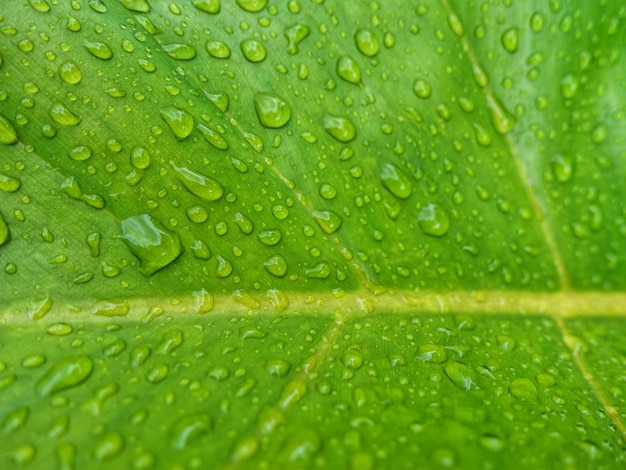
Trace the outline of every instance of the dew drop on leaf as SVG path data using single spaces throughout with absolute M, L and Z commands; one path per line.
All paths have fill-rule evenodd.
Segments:
M 325 130 L 334 138 L 338 141 L 343 143 L 347 143 L 355 139 L 356 135 L 356 130 L 354 125 L 348 117 L 332 115 L 329 114 L 324 116 L 323 125 Z
M 15 128 L 11 122 L 7 118 L 0 114 L 0 144 L 9 145 L 14 144 L 18 142 L 17 133 Z
M 217 201 L 224 195 L 224 189 L 220 183 L 214 179 L 198 172 L 184 167 L 177 167 L 171 160 L 170 162 L 171 166 L 175 169 L 176 175 L 189 192 L 207 201 Z
M 53 104 L 50 110 L 50 115 L 54 121 L 61 125 L 70 126 L 75 126 L 79 124 L 83 119 L 69 110 L 66 106 L 61 103 L 57 103 Z
M 236 0 L 237 5 L 245 11 L 250 12 L 258 12 L 265 8 L 269 0 Z
M 503 46 L 505 50 L 511 53 L 515 53 L 518 49 L 519 41 L 519 30 L 517 27 L 513 27 L 506 30 L 502 33 L 501 40 Z
M 528 401 L 532 402 L 537 400 L 537 389 L 534 383 L 530 380 L 526 378 L 519 378 L 510 383 L 509 388 L 510 393 L 516 398 L 522 401 Z
M 165 108 L 160 110 L 160 115 L 169 127 L 177 140 L 182 141 L 190 135 L 194 127 L 194 119 L 190 114 L 183 110 L 175 108 Z
M 554 177 L 561 183 L 565 183 L 571 180 L 574 174 L 574 160 L 570 154 L 566 154 L 556 153 L 550 160 L 550 168 Z
M 458 362 L 452 362 L 445 365 L 444 371 L 446 375 L 454 385 L 463 390 L 469 391 L 470 390 L 478 390 L 475 373 L 465 364 Z
M 210 431 L 212 422 L 210 416 L 206 413 L 195 413 L 182 416 L 173 423 L 170 429 L 170 444 L 177 449 L 184 449 L 200 437 Z
M 110 47 L 105 43 L 96 41 L 84 40 L 83 44 L 86 50 L 93 56 L 99 59 L 104 60 L 109 60 L 113 57 L 113 53 Z
M 265 261 L 264 264 L 265 269 L 271 274 L 277 277 L 284 277 L 287 271 L 287 263 L 285 259 L 282 255 L 279 254 L 272 256 Z
M 53 365 L 43 378 L 38 381 L 36 385 L 36 389 L 40 396 L 44 397 L 49 396 L 57 392 L 73 387 L 82 383 L 89 377 L 93 369 L 93 363 L 91 359 L 86 356 L 76 356 L 63 359 Z
M 231 51 L 228 45 L 227 45 L 221 41 L 217 40 L 208 40 L 205 45 L 205 48 L 209 55 L 215 58 L 222 59 L 228 59 L 231 55 Z
M 194 7 L 201 11 L 211 14 L 216 14 L 220 12 L 221 6 L 221 0 L 193 0 Z
M 121 0 L 122 5 L 129 10 L 142 13 L 146 13 L 150 11 L 151 7 L 147 0 Z
M 426 99 L 430 97 L 432 93 L 432 89 L 429 83 L 422 79 L 417 79 L 413 85 L 413 91 L 416 96 L 423 99 Z
M 258 239 L 264 244 L 268 246 L 273 246 L 279 243 L 282 237 L 280 230 L 274 229 L 270 229 L 268 230 L 264 230 L 258 233 Z
M 253 63 L 258 63 L 264 61 L 267 55 L 266 47 L 260 42 L 256 40 L 252 39 L 247 39 L 241 42 L 240 46 L 242 53 L 247 60 Z
M 177 60 L 191 60 L 195 58 L 197 54 L 196 49 L 192 46 L 185 44 L 174 43 L 172 44 L 162 45 L 161 47 L 164 52 L 170 57 Z
M 371 57 L 375 56 L 379 51 L 380 47 L 378 39 L 374 33 L 367 29 L 359 29 L 354 36 L 355 43 L 359 51 L 366 56 Z
M 406 199 L 412 194 L 412 183 L 405 173 L 392 163 L 387 163 L 382 168 L 379 175 L 383 186 L 399 199 Z
M 140 261 L 140 272 L 146 276 L 150 276 L 173 262 L 176 258 L 182 254 L 182 248 L 179 237 L 176 233 L 171 233 L 164 228 L 148 214 L 142 214 L 122 220 L 121 225 L 122 234 L 121 237 L 126 243 L 129 249 Z
M 82 78 L 82 73 L 80 69 L 77 64 L 70 60 L 67 60 L 61 64 L 58 69 L 58 73 L 61 79 L 65 82 L 69 84 L 76 84 L 80 82 Z
M 268 128 L 281 128 L 287 124 L 291 117 L 291 109 L 287 102 L 281 97 L 274 94 L 266 93 L 257 93 L 254 100 L 254 103 L 257 116 L 262 125 Z
M 425 234 L 435 237 L 441 237 L 447 234 L 450 226 L 450 220 L 448 214 L 440 205 L 433 203 L 423 206 L 417 217 L 419 229 Z
M 228 142 L 218 133 L 204 124 L 198 124 L 197 127 L 204 139 L 214 147 L 220 150 L 227 150 L 229 147 Z
M 10 241 L 11 240 L 11 236 L 9 227 L 1 213 L 0 214 L 0 246 L 4 245 Z
M 299 46 L 300 42 L 306 38 L 310 33 L 310 29 L 308 26 L 301 24 L 296 24 L 285 29 L 284 34 L 288 41 L 287 50 L 289 54 L 293 55 L 297 54 L 299 50 Z
M 93 456 L 96 461 L 101 462 L 107 461 L 119 455 L 124 450 L 124 440 L 121 434 L 117 432 L 111 431 L 103 435 L 95 445 L 92 451 Z
M 357 62 L 348 56 L 342 56 L 337 60 L 336 71 L 338 76 L 347 82 L 358 85 L 361 83 L 361 70 Z
M 312 215 L 315 220 L 325 233 L 329 234 L 333 234 L 340 228 L 342 224 L 342 220 L 340 216 L 335 213 L 331 211 L 313 211 Z

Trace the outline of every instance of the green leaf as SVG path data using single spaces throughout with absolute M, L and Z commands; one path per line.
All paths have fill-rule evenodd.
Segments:
M 620 468 L 626 459 L 625 347 L 621 346 L 626 302 L 626 212 L 623 207 L 626 122 L 626 8 L 614 0 L 561 2 L 428 0 L 419 2 L 311 0 L 73 1 L 25 0 L 0 8 L 0 365 L 0 460 L 8 467 L 57 468 L 406 468 L 545 468 Z

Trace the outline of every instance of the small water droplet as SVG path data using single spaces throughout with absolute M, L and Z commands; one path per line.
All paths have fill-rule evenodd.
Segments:
M 146 276 L 150 276 L 171 263 L 182 254 L 182 249 L 179 237 L 176 233 L 171 233 L 164 228 L 148 214 L 142 214 L 122 220 L 121 225 L 122 234 L 121 237 L 126 243 L 129 249 L 139 260 L 141 265 L 140 272 Z
M 400 199 L 407 199 L 412 193 L 412 183 L 405 173 L 396 166 L 390 163 L 386 163 L 381 169 L 380 176 L 381 181 L 384 187 L 392 193 L 392 194 Z
M 379 51 L 380 47 L 378 39 L 374 33 L 369 30 L 365 29 L 359 29 L 355 34 L 354 39 L 358 50 L 363 54 L 369 57 L 375 56 Z
M 194 309 L 195 313 L 200 314 L 205 314 L 213 310 L 214 306 L 214 299 L 213 295 L 204 289 L 200 289 L 200 290 L 192 292 L 192 296 L 194 301 Z
M 329 114 L 324 116 L 323 125 L 325 130 L 334 138 L 338 141 L 343 143 L 347 143 L 355 139 L 356 135 L 356 130 L 354 125 L 348 117 L 332 115 Z
M 435 237 L 441 237 L 447 234 L 450 226 L 450 220 L 448 214 L 440 205 L 432 203 L 422 207 L 417 217 L 420 230 L 425 234 Z
M 18 142 L 17 133 L 15 128 L 11 122 L 7 118 L 0 114 L 0 143 L 6 145 L 10 145 L 14 144 Z
M 224 189 L 219 182 L 212 178 L 185 167 L 178 167 L 170 160 L 170 164 L 174 169 L 178 178 L 189 192 L 207 201 L 217 201 L 224 195 Z
M 258 93 L 255 97 L 254 101 L 256 113 L 261 124 L 268 128 L 281 128 L 287 124 L 291 117 L 291 109 L 287 102 L 282 98 L 274 94 L 264 93 Z
M 265 369 L 269 375 L 280 378 L 286 376 L 289 372 L 291 368 L 291 364 L 287 361 L 283 359 L 278 358 L 274 359 L 270 359 L 265 362 Z
M 169 127 L 178 141 L 182 141 L 190 135 L 194 127 L 194 119 L 190 114 L 183 110 L 175 108 L 166 108 L 159 111 L 160 115 Z
M 363 359 L 361 354 L 357 351 L 352 350 L 345 352 L 342 358 L 342 362 L 344 365 L 346 367 L 353 370 L 357 370 L 360 369 L 363 363 Z
M 40 396 L 45 397 L 65 389 L 73 387 L 82 383 L 89 377 L 93 369 L 93 362 L 86 356 L 78 356 L 74 357 L 69 357 L 56 363 L 36 385 L 36 389 Z

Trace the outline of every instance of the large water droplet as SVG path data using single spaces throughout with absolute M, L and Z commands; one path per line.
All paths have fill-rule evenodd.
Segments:
M 205 413 L 197 413 L 183 416 L 175 421 L 170 429 L 170 442 L 172 446 L 177 449 L 184 449 L 191 443 L 211 430 L 211 419 L 209 415 Z
M 264 93 L 258 93 L 254 100 L 255 108 L 258 118 L 262 125 L 268 128 L 280 128 L 287 124 L 291 116 L 291 109 L 287 102 L 282 98 L 274 94 Z
M 310 30 L 308 26 L 301 24 L 297 24 L 292 26 L 285 29 L 284 34 L 288 41 L 287 52 L 293 55 L 297 54 L 299 50 L 299 46 L 300 42 L 304 39 L 310 34 Z
M 348 56 L 342 56 L 337 60 L 336 71 L 338 76 L 347 82 L 357 85 L 361 83 L 361 71 L 359 66 L 357 62 Z
M 164 228 L 148 214 L 142 214 L 122 220 L 121 225 L 122 234 L 121 237 L 126 243 L 129 249 L 139 260 L 141 265 L 140 272 L 146 276 L 150 276 L 171 263 L 183 252 L 179 237 L 176 233 L 171 233 Z
M 446 375 L 454 385 L 463 390 L 469 391 L 470 390 L 476 390 L 480 387 L 477 386 L 475 373 L 465 364 L 458 362 L 451 362 L 445 366 L 444 371 Z
M 58 73 L 62 80 L 69 84 L 76 84 L 80 82 L 82 78 L 82 73 L 80 69 L 72 60 L 67 60 L 59 66 Z
M 401 199 L 406 199 L 412 194 L 412 184 L 410 180 L 403 171 L 391 163 L 387 163 L 381 168 L 380 177 L 383 186 L 391 192 L 395 196 Z
M 269 0 L 236 0 L 237 5 L 241 7 L 244 10 L 248 12 L 258 12 L 265 8 Z
M 151 7 L 147 0 L 121 0 L 122 5 L 131 11 L 139 12 L 142 13 L 146 13 L 150 11 Z
M 440 205 L 432 203 L 422 207 L 417 217 L 420 230 L 425 234 L 435 237 L 441 237 L 447 234 L 450 224 L 450 220 L 448 214 Z
M 208 40 L 205 45 L 206 50 L 212 57 L 220 59 L 228 59 L 231 55 L 231 51 L 229 47 L 224 43 L 220 41 L 216 40 Z
M 86 49 L 90 53 L 95 57 L 102 60 L 109 60 L 113 57 L 113 53 L 110 47 L 106 43 L 96 41 L 84 40 L 83 44 Z
M 265 269 L 271 274 L 277 277 L 284 277 L 286 273 L 288 268 L 287 263 L 285 259 L 282 255 L 275 255 L 265 260 L 264 265 Z
M 340 142 L 346 143 L 355 139 L 356 135 L 356 130 L 354 125 L 348 117 L 331 115 L 324 115 L 323 127 L 333 137 Z
M 432 89 L 429 83 L 422 79 L 417 79 L 413 85 L 413 91 L 416 96 L 423 99 L 426 99 L 430 97 L 432 93 Z
M 537 389 L 534 383 L 530 379 L 524 378 L 519 378 L 510 383 L 509 388 L 510 393 L 516 398 L 522 401 L 526 401 L 533 402 L 537 400 Z
M 162 50 L 170 57 L 177 60 L 190 60 L 195 58 L 197 54 L 196 50 L 192 45 L 175 43 L 173 44 L 161 45 Z
M 313 211 L 312 214 L 313 217 L 324 232 L 328 234 L 332 234 L 336 232 L 340 228 L 342 224 L 342 220 L 340 216 L 335 213 L 331 211 Z
M 220 199 L 224 193 L 224 189 L 220 183 L 214 179 L 197 172 L 184 167 L 178 167 L 171 161 L 169 162 L 174 169 L 178 177 L 189 192 L 207 201 L 215 201 Z
M 253 39 L 247 39 L 242 41 L 240 45 L 241 50 L 245 58 L 249 61 L 253 63 L 258 63 L 264 61 L 267 55 L 266 47 L 260 42 Z
M 268 246 L 273 246 L 280 242 L 282 237 L 282 233 L 278 230 L 274 229 L 265 230 L 258 233 L 258 237 L 260 241 L 264 244 Z
M 141 170 L 146 169 L 150 165 L 151 159 L 150 152 L 149 154 L 148 150 L 141 146 L 137 146 L 132 149 L 130 159 L 131 164 L 134 168 L 141 169 Z
M 504 31 L 501 37 L 501 41 L 503 46 L 505 50 L 511 53 L 515 53 L 518 49 L 519 41 L 519 29 L 515 26 Z
M 374 33 L 369 30 L 365 29 L 359 29 L 355 34 L 354 38 L 357 47 L 360 52 L 368 57 L 372 57 L 376 55 L 379 51 L 380 47 L 378 39 Z
M 190 114 L 183 110 L 175 108 L 165 108 L 160 111 L 160 115 L 174 134 L 177 140 L 182 141 L 190 135 L 194 127 L 194 119 Z
M 11 145 L 17 143 L 18 141 L 16 130 L 12 123 L 7 118 L 0 114 L 0 144 Z
M 57 392 L 80 384 L 87 380 L 93 369 L 93 361 L 86 356 L 77 356 L 64 359 L 56 363 L 36 385 L 37 392 L 43 397 L 51 395 Z
M 50 115 L 54 121 L 61 125 L 70 126 L 75 126 L 79 124 L 83 119 L 69 110 L 66 106 L 61 103 L 57 103 L 53 104 L 50 110 Z
M 220 12 L 221 6 L 221 0 L 193 0 L 193 5 L 199 10 L 208 13 L 212 14 L 216 14 Z
M 229 147 L 228 142 L 218 133 L 204 124 L 198 124 L 197 128 L 200 132 L 205 140 L 216 148 L 222 150 L 227 150 Z
M 11 240 L 10 230 L 6 222 L 1 213 L 0 214 L 0 246 L 1 246 L 7 243 Z

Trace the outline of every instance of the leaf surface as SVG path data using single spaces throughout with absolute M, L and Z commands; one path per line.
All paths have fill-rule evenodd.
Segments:
M 624 462 L 624 383 L 618 372 L 626 361 L 619 337 L 624 313 L 626 212 L 622 209 L 626 124 L 626 9 L 617 2 L 468 2 L 444 0 L 418 2 L 207 0 L 172 3 L 139 0 L 55 2 L 31 0 L 0 8 L 0 320 L 0 418 L 5 435 L 0 448 L 8 464 L 33 468 L 118 466 L 140 468 L 272 466 L 369 468 L 500 467 L 514 461 L 521 469 L 546 466 L 616 468 Z

